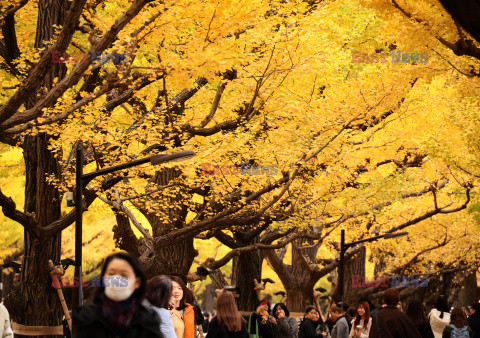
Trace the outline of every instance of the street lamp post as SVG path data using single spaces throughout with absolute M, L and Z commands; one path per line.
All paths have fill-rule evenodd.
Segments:
M 83 147 L 81 142 L 79 142 L 76 153 L 76 185 L 75 206 L 76 212 L 75 235 L 75 270 L 74 274 L 77 287 L 73 295 L 73 308 L 83 305 L 82 264 L 82 234 L 83 226 L 82 222 L 83 206 L 83 190 L 91 180 L 100 175 L 104 175 L 150 162 L 153 166 L 168 162 L 175 161 L 180 161 L 197 155 L 192 151 L 183 151 L 171 154 L 161 154 L 143 158 L 89 173 L 83 175 Z
M 340 251 L 339 268 L 338 285 L 340 292 L 340 297 L 343 304 L 344 288 L 344 256 L 346 252 L 350 247 L 363 243 L 374 241 L 382 238 L 386 239 L 404 236 L 408 235 L 408 232 L 390 233 L 385 234 L 373 237 L 352 242 L 348 243 L 345 243 L 345 230 L 341 230 L 341 246 Z

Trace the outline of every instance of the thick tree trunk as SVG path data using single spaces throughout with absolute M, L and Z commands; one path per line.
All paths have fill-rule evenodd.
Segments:
M 13 321 L 23 325 L 40 326 L 49 326 L 61 325 L 61 309 L 57 293 L 51 286 L 51 280 L 47 268 L 48 259 L 59 263 L 61 250 L 61 239 L 60 235 L 50 238 L 34 238 L 25 231 L 25 252 L 23 260 L 20 286 L 7 298 L 6 303 Z M 44 227 L 60 218 L 60 206 L 61 198 L 57 188 L 46 180 L 47 174 L 59 179 L 60 169 L 58 162 L 52 153 L 47 149 L 48 143 L 48 136 L 44 134 L 39 134 L 35 136 L 26 136 L 24 144 L 24 156 L 26 167 L 25 212 L 35 213 L 40 227 Z
M 287 294 L 286 304 L 289 310 L 293 312 L 299 312 L 301 313 L 305 311 L 306 307 L 311 305 L 315 306 L 313 299 L 313 290 L 315 283 L 312 284 L 310 280 L 310 285 L 306 285 L 300 286 L 299 283 L 295 283 L 291 286 L 289 285 L 285 285 L 285 289 Z
M 123 214 L 122 212 L 114 211 L 116 216 L 117 224 L 114 228 L 114 237 L 117 247 L 130 253 L 138 257 L 143 264 L 148 278 L 162 274 L 167 275 L 180 274 L 187 275 L 194 259 L 198 254 L 194 247 L 193 238 L 184 241 L 179 243 L 172 243 L 172 245 L 158 247 L 154 248 L 154 252 L 153 257 L 143 254 L 149 250 L 145 246 L 145 238 L 137 239 L 132 230 L 130 221 L 127 215 Z
M 168 275 L 179 274 L 187 275 L 194 259 L 199 254 L 194 247 L 194 239 L 192 238 L 179 242 L 173 242 L 166 246 L 154 246 L 152 241 L 153 251 L 147 247 L 147 243 L 150 243 L 149 239 L 142 238 L 138 239 L 134 233 L 128 216 L 122 212 L 114 210 L 116 216 L 117 224 L 114 228 L 114 238 L 118 247 L 140 258 L 140 260 L 144 265 L 148 278 L 162 274 Z M 136 207 L 147 219 L 152 228 L 152 238 L 158 237 L 185 226 L 185 219 L 189 210 L 184 207 L 177 209 L 171 208 L 172 205 L 181 205 L 180 194 L 174 197 L 160 191 L 154 197 L 150 197 L 150 200 L 133 202 Z M 162 168 L 156 172 L 154 177 L 150 180 L 147 190 L 153 185 L 153 189 L 170 184 L 181 176 L 181 171 L 176 168 Z M 153 213 L 146 203 L 158 203 Z M 160 212 L 161 216 L 157 215 L 156 211 Z
M 348 304 L 353 306 L 357 303 L 359 298 L 358 295 L 359 288 L 354 286 L 352 282 L 354 278 L 361 278 L 362 281 L 365 281 L 365 269 L 366 249 L 364 246 L 360 251 L 352 260 L 348 261 L 345 265 L 344 290 L 344 301 Z
M 303 312 L 308 305 L 314 305 L 313 296 L 314 287 L 319 277 L 313 274 L 305 264 L 308 264 L 307 259 L 311 262 L 315 261 L 315 258 L 318 248 L 314 247 L 307 249 L 298 250 L 302 244 L 298 239 L 292 246 L 292 262 L 291 269 L 292 272 L 290 280 L 284 284 L 287 294 L 287 305 L 290 311 L 297 312 Z M 313 241 L 307 240 L 305 245 L 313 245 Z
M 241 255 L 234 257 L 232 268 L 232 285 L 236 285 L 240 287 L 240 296 L 238 300 L 238 308 L 242 311 L 254 311 L 258 299 L 254 289 L 254 279 L 260 282 L 262 271 L 262 264 L 264 256 L 261 251 L 252 251 L 250 252 L 242 253 Z
M 208 284 L 205 289 L 203 296 L 202 307 L 203 311 L 213 312 L 213 311 L 216 307 L 216 299 L 215 286 L 212 284 Z
M 155 249 L 155 259 L 146 271 L 148 277 L 152 277 L 156 275 L 163 274 L 171 275 L 174 274 L 180 274 L 187 275 L 195 257 L 199 254 L 194 248 L 193 239 L 191 238 L 180 243 L 174 243 L 171 245 Z
M 344 266 L 344 288 L 343 290 L 344 302 L 350 305 L 355 304 L 358 300 L 359 296 L 358 294 L 365 285 L 358 287 L 353 287 L 352 278 L 359 278 L 361 282 L 365 283 L 365 269 L 366 249 L 363 247 L 357 255 L 351 259 L 345 261 Z M 332 298 L 339 301 L 341 299 L 341 295 L 338 283 L 332 293 Z M 338 273 L 339 268 L 337 268 Z
M 312 270 L 315 264 L 315 259 L 319 246 L 314 244 L 313 240 L 298 239 L 292 245 L 292 258 L 291 265 L 284 264 L 282 257 L 270 250 L 267 254 L 270 264 L 281 280 L 287 294 L 286 304 L 289 310 L 295 312 L 302 312 L 310 305 L 314 305 L 313 295 L 314 287 L 320 276 L 316 270 Z
M 474 302 L 478 302 L 479 298 L 479 288 L 477 284 L 477 279 L 475 270 L 468 274 L 467 274 L 462 286 L 464 287 L 460 291 L 458 299 L 458 304 L 455 304 L 455 306 L 459 306 L 461 307 L 473 304 Z

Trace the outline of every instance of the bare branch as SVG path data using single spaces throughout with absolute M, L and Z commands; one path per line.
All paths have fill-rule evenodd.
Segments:
M 151 235 L 147 229 L 142 226 L 142 225 L 136 218 L 130 210 L 126 207 L 121 202 L 120 198 L 118 197 L 116 202 L 113 201 L 105 198 L 101 196 L 97 196 L 100 200 L 116 209 L 118 211 L 120 211 L 126 214 L 133 223 L 135 226 L 146 239 L 150 239 L 153 240 L 152 236 Z

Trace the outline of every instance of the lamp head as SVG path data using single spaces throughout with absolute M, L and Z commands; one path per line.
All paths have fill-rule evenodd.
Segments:
M 386 239 L 394 238 L 396 237 L 400 237 L 408 235 L 408 232 L 400 232 L 398 233 L 388 233 L 383 236 Z
M 192 157 L 196 155 L 196 153 L 192 151 L 182 151 L 177 153 L 169 154 L 164 154 L 154 155 L 150 157 L 150 161 L 152 165 L 157 165 L 162 163 L 171 162 L 177 162 L 185 160 Z

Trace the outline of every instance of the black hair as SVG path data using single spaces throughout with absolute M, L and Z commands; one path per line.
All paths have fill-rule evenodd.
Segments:
M 279 306 L 285 313 L 285 316 L 288 317 L 289 317 L 290 313 L 285 304 L 283 303 L 277 303 L 273 308 L 272 313 L 273 317 L 277 319 L 278 319 L 277 314 L 276 316 L 276 311 Z
M 443 318 L 444 312 L 445 312 L 449 313 L 450 311 L 447 300 L 446 299 L 443 295 L 439 297 L 435 303 L 434 306 L 437 310 L 441 312 L 440 317 L 441 318 Z
M 370 307 L 370 311 L 371 311 L 377 307 L 371 302 L 371 301 L 368 297 L 364 296 L 359 299 L 358 303 L 364 302 L 364 301 L 368 303 Z
M 347 303 L 343 302 L 340 302 L 336 304 L 337 306 L 343 310 L 343 312 L 347 312 L 348 308 L 350 307 Z
M 472 305 L 472 309 L 475 310 L 475 314 L 480 315 L 480 303 L 477 302 Z
M 300 324 L 301 325 L 303 324 L 306 319 L 306 314 L 308 314 L 311 310 L 315 310 L 319 315 L 319 319 L 318 323 L 322 325 L 324 324 L 323 319 L 322 321 L 322 316 L 320 312 L 316 307 L 312 306 L 308 306 L 305 311 L 305 314 Z
M 159 308 L 163 308 L 167 309 L 169 307 L 169 303 L 172 293 L 172 280 L 166 276 L 162 275 L 160 276 L 156 276 L 147 281 L 146 297 L 149 302 L 153 305 Z
M 177 310 L 181 310 L 185 309 L 188 305 L 193 305 L 191 304 L 190 304 L 187 305 L 185 297 L 189 294 L 189 290 L 186 286 L 186 284 L 184 283 L 182 278 L 177 275 L 173 275 L 175 276 L 171 276 L 170 279 L 178 284 L 179 284 L 182 289 L 183 293 L 182 299 L 180 301 L 179 308 L 178 306 Z
M 120 252 L 109 255 L 106 259 L 103 266 L 101 272 L 101 277 L 102 283 L 97 289 L 95 296 L 95 300 L 100 300 L 100 295 L 104 293 L 105 288 L 103 284 L 103 277 L 105 276 L 106 270 L 110 262 L 114 259 L 120 259 L 125 261 L 130 264 L 134 272 L 136 277 L 140 279 L 140 286 L 133 292 L 133 296 L 137 299 L 137 302 L 141 302 L 144 298 L 146 287 L 146 277 L 144 269 L 142 265 L 138 259 L 134 256 L 126 252 Z
M 418 300 L 414 299 L 409 303 L 406 314 L 412 321 L 417 326 L 421 324 L 426 320 L 422 303 Z

